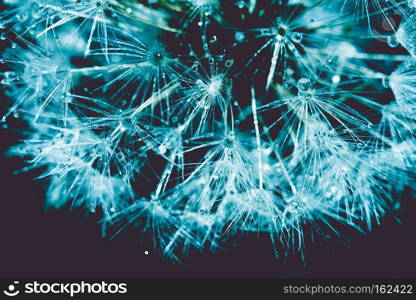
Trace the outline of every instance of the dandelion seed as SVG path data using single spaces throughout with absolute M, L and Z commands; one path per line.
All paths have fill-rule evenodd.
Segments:
M 413 57 L 416 57 L 416 37 L 414 31 L 416 27 L 412 17 L 409 17 L 409 19 L 404 19 L 395 35 L 395 40 L 399 43 L 405 48 L 406 48 Z
M 412 63 L 405 63 L 398 67 L 390 76 L 389 81 L 389 85 L 396 97 L 396 99 L 402 107 L 403 111 L 408 114 L 413 118 L 415 117 L 416 99 L 416 64 Z

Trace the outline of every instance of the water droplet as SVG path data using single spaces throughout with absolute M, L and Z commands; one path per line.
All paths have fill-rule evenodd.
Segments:
M 0 34 L 0 39 L 2 40 L 6 40 L 7 34 L 8 33 L 4 32 Z
M 270 35 L 272 34 L 272 30 L 268 28 L 264 28 L 260 29 L 260 34 L 263 35 Z
M 382 78 L 382 84 L 384 88 L 390 88 L 390 77 L 388 76 L 386 76 Z
M 237 2 L 236 1 L 236 6 L 241 9 L 244 9 L 242 8 L 246 7 L 246 5 L 245 1 L 241 0 Z
M 288 212 L 289 212 L 293 214 L 298 214 L 300 213 L 300 209 L 299 204 L 295 201 L 291 201 L 287 206 L 286 208 Z
M 297 87 L 300 93 L 301 92 L 305 92 L 311 89 L 312 85 L 312 83 L 310 79 L 306 78 L 301 78 L 297 83 Z
M 16 73 L 12 71 L 6 71 L 4 74 L 5 78 L 9 81 L 10 81 L 16 78 Z
M 7 123 L 6 122 L 6 118 L 4 115 L 0 121 L 1 127 L 5 129 L 9 128 L 8 127 Z
M 294 43 L 300 43 L 302 41 L 303 37 L 303 33 L 299 32 L 294 32 L 291 37 L 291 38 Z
M 236 32 L 235 35 L 235 39 L 237 42 L 241 42 L 244 41 L 245 37 L 245 34 L 242 32 Z
M 14 110 L 12 114 L 14 118 L 19 118 L 21 115 L 21 111 L 19 109 L 15 109 L 17 110 Z
M 341 78 L 339 75 L 334 75 L 332 78 L 332 83 L 337 84 L 340 82 Z
M 69 73 L 67 69 L 63 66 L 58 66 L 60 67 L 57 67 L 55 71 L 55 75 L 57 80 L 62 80 L 67 77 L 67 76 Z
M 20 22 L 25 22 L 29 17 L 29 13 L 27 12 L 23 12 L 21 13 L 16 15 L 16 19 Z
M 15 72 L 11 71 L 8 71 L 4 72 L 4 77 L 1 82 L 1 83 L 5 85 L 9 84 L 13 81 L 18 79 L 18 78 Z
M 398 46 L 399 46 L 400 43 L 399 42 L 395 35 L 394 35 L 387 37 L 387 42 L 390 47 L 394 48 Z
M 167 152 L 167 148 L 166 147 L 164 144 L 161 144 L 158 148 L 159 153 L 163 155 Z

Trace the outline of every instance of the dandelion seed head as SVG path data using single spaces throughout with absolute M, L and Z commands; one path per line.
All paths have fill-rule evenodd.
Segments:
M 201 85 L 201 86 L 210 96 L 215 97 L 219 95 L 221 91 L 222 85 L 222 78 L 219 76 L 214 76 L 208 80 L 210 81 L 206 83 L 202 82 L 202 80 L 197 83 Z
M 218 0 L 186 0 L 189 2 L 194 6 L 199 9 L 209 12 L 213 7 L 217 7 L 219 4 Z
M 277 255 L 296 252 L 302 258 L 307 245 L 320 236 L 324 239 L 342 234 L 335 223 L 365 232 L 382 223 L 382 218 L 401 206 L 397 196 L 413 186 L 416 156 L 415 130 L 416 110 L 415 25 L 413 1 L 260 1 L 237 1 L 231 4 L 218 0 L 143 1 L 84 0 L 80 1 L 31 1 L 9 0 L 0 16 L 0 40 L 2 46 L 0 81 L 10 105 L 0 117 L 2 130 L 14 129 L 15 123 L 24 124 L 22 141 L 8 151 L 7 156 L 20 156 L 27 164 L 25 170 L 37 169 L 45 186 L 45 198 L 49 208 L 75 207 L 102 217 L 103 233 L 114 226 L 119 234 L 129 225 L 151 234 L 155 250 L 177 262 L 193 249 L 218 249 L 225 240 L 237 235 L 267 233 Z M 379 24 L 388 32 L 378 33 L 374 24 Z
M 395 39 L 399 43 L 414 57 L 416 56 L 416 48 L 415 44 L 416 38 L 415 32 L 416 24 L 414 21 L 414 17 L 412 15 L 411 17 L 404 19 L 400 25 L 400 26 L 395 34 Z

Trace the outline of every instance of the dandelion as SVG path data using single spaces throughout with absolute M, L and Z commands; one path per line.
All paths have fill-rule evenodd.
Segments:
M 10 51 L 3 59 L 3 63 L 7 63 L 11 69 L 4 72 L 0 83 L 10 89 L 12 93 L 16 95 L 14 103 L 7 113 L 2 117 L 5 119 L 10 115 L 19 110 L 27 108 L 33 108 L 37 111 L 34 117 L 35 121 L 52 102 L 59 102 L 64 114 L 66 114 L 68 108 L 68 104 L 71 100 L 67 94 L 70 90 L 72 86 L 71 66 L 66 58 L 61 55 L 58 45 L 54 44 L 50 47 L 44 49 L 26 40 L 19 39 L 18 42 L 22 44 L 14 47 L 15 51 Z
M 65 128 L 44 123 L 36 124 L 39 133 L 28 140 L 27 144 L 13 151 L 31 157 L 31 168 L 46 166 L 47 170 L 39 178 L 51 178 L 47 193 L 48 197 L 48 204 L 53 207 L 58 208 L 71 201 L 71 207 L 85 206 L 93 213 L 98 207 L 102 208 L 107 218 L 111 215 L 113 210 L 117 210 L 124 207 L 126 198 L 122 195 L 128 194 L 129 187 L 122 176 L 113 176 L 109 170 L 106 158 L 111 155 L 111 147 L 107 145 L 92 132 L 88 130 L 82 130 L 73 123 Z
M 184 19 L 184 24 L 188 24 L 197 18 L 199 19 L 198 25 L 202 25 L 205 17 L 217 12 L 220 7 L 220 1 L 216 0 L 179 0 L 172 2 L 177 2 L 184 5 L 186 10 L 187 9 L 190 11 Z
M 248 31 L 255 35 L 252 39 L 262 41 L 261 45 L 248 61 L 247 66 L 255 60 L 265 56 L 268 50 L 271 54 L 268 67 L 266 83 L 266 90 L 271 86 L 277 73 L 281 73 L 283 80 L 289 79 L 292 73 L 298 71 L 301 75 L 312 77 L 316 75 L 319 69 L 326 68 L 331 68 L 327 62 L 329 58 L 326 52 L 322 50 L 340 42 L 339 36 L 342 22 L 339 21 L 339 16 L 327 11 L 322 12 L 317 10 L 317 6 L 312 6 L 301 11 L 298 7 L 283 9 L 275 21 L 271 23 L 269 27 L 256 28 Z M 317 15 L 323 15 L 319 18 L 316 18 Z
M 404 19 L 400 25 L 400 26 L 395 35 L 395 39 L 414 57 L 416 56 L 416 46 L 415 48 L 416 37 L 414 34 L 415 25 L 414 20 L 414 15 L 408 18 Z
M 395 21 L 390 17 L 392 13 L 401 14 L 408 14 L 409 12 L 406 8 L 408 2 L 405 0 L 377 0 L 373 1 L 361 0 L 353 2 L 348 1 L 344 0 L 341 6 L 341 12 L 348 10 L 353 12 L 353 13 L 358 19 L 362 19 L 366 21 L 370 31 L 376 26 L 375 20 L 379 23 L 383 23 L 387 28 L 386 29 L 391 31 L 395 31 Z
M 194 120 L 198 119 L 199 123 L 196 125 L 195 136 L 209 129 L 214 120 L 218 120 L 218 113 L 220 113 L 220 119 L 229 112 L 230 100 L 231 97 L 230 92 L 226 84 L 229 76 L 227 69 L 232 65 L 232 61 L 228 60 L 224 62 L 220 60 L 215 60 L 214 56 L 208 59 L 209 68 L 207 70 L 197 62 L 195 63 L 192 71 L 180 79 L 183 86 L 180 92 L 181 96 L 176 102 L 173 109 L 178 110 L 178 115 L 186 117 L 185 127 L 191 126 Z
M 413 63 L 405 63 L 400 66 L 390 75 L 389 80 L 389 84 L 394 94 L 395 94 L 396 100 L 402 108 L 402 111 L 409 115 L 414 119 L 415 115 L 416 95 L 416 65 Z
M 303 260 L 309 243 L 334 237 L 346 241 L 341 228 L 349 227 L 365 234 L 400 209 L 400 196 L 406 190 L 414 191 L 416 151 L 415 132 L 416 84 L 414 41 L 414 5 L 412 1 L 389 0 L 385 1 L 227 1 L 213 0 L 145 1 L 109 0 L 21 1 L 5 1 L 6 8 L 0 15 L 0 42 L 2 46 L 0 80 L 4 94 L 0 122 L 3 129 L 19 129 L 23 137 L 5 154 L 20 157 L 27 163 L 22 171 L 38 169 L 45 191 L 47 208 L 85 210 L 100 217 L 103 236 L 114 237 L 130 226 L 138 228 L 142 237 L 150 237 L 156 250 L 176 262 L 181 262 L 195 249 L 199 251 L 221 249 L 226 241 L 242 235 L 262 233 L 269 238 L 276 257 L 295 255 Z M 381 25 L 387 33 L 376 33 Z
M 111 63 L 102 68 L 107 73 L 115 74 L 114 78 L 103 85 L 104 91 L 109 89 L 116 84 L 121 84 L 119 91 L 115 93 L 115 97 L 122 97 L 131 99 L 130 105 L 134 105 L 141 96 L 150 96 L 158 93 L 162 94 L 162 90 L 172 93 L 178 83 L 174 81 L 178 78 L 180 73 L 185 72 L 186 68 L 178 61 L 171 57 L 163 45 L 156 41 L 149 45 L 145 44 L 137 38 L 123 31 L 123 37 L 109 41 L 108 46 L 92 51 L 91 55 L 96 56 L 106 55 L 111 59 Z M 173 84 L 169 88 L 166 86 Z
M 48 9 L 48 5 L 52 4 L 53 1 L 47 0 L 34 1 L 28 0 L 30 1 L 4 1 L 4 4 L 10 6 L 9 9 L 3 11 L 0 15 L 0 27 L 3 29 L 7 27 L 10 27 L 18 31 L 25 31 L 36 25 L 36 22 L 41 19 L 49 21 Z M 61 1 L 54 1 L 58 4 Z
M 36 35 L 41 37 L 49 32 L 69 23 L 81 18 L 82 22 L 73 33 L 74 34 L 78 31 L 87 32 L 87 40 L 84 55 L 87 56 L 90 52 L 94 36 L 96 36 L 103 41 L 103 46 L 106 46 L 107 39 L 110 37 L 111 33 L 108 26 L 110 22 L 107 16 L 107 11 L 113 14 L 117 13 L 118 2 L 113 0 L 84 0 L 80 1 L 70 0 L 60 4 L 51 3 L 46 7 L 53 12 L 53 15 L 49 17 L 54 22 L 47 22 L 45 28 Z

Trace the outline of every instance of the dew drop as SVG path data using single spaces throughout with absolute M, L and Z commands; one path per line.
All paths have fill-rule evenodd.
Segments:
M 303 37 L 303 33 L 299 32 L 294 32 L 291 37 L 293 42 L 296 43 L 300 43 L 302 41 Z
M 268 28 L 264 28 L 260 29 L 260 34 L 263 35 L 271 35 L 272 33 L 270 29 Z
M 226 61 L 225 64 L 226 67 L 231 67 L 233 65 L 233 61 L 234 60 L 230 59 Z
M 390 47 L 394 48 L 399 46 L 399 42 L 396 37 L 397 36 L 393 35 L 387 38 L 387 43 Z
M 388 76 L 386 76 L 382 78 L 382 84 L 384 88 L 390 88 L 390 77 Z
M 297 83 L 297 87 L 300 93 L 301 92 L 305 92 L 311 89 L 312 85 L 312 83 L 310 79 L 306 78 L 301 78 Z
M 15 109 L 17 110 L 14 110 L 12 114 L 14 118 L 19 118 L 21 115 L 21 113 L 19 109 Z
M 289 203 L 286 208 L 288 212 L 292 213 L 293 214 L 299 214 L 300 212 L 300 208 L 298 203 L 294 201 L 293 201 Z
M 29 14 L 26 12 L 21 13 L 16 15 L 16 19 L 20 22 L 24 22 L 29 18 Z
M 341 77 L 338 75 L 334 75 L 332 78 L 332 83 L 337 84 L 341 81 Z
M 163 155 L 167 152 L 167 148 L 166 147 L 164 144 L 161 144 L 158 148 L 159 153 Z
M 246 5 L 245 1 L 241 0 L 237 2 L 236 1 L 236 6 L 241 9 L 243 9 Z
M 235 35 L 235 39 L 237 42 L 241 42 L 244 41 L 245 37 L 245 34 L 242 32 L 236 32 Z

